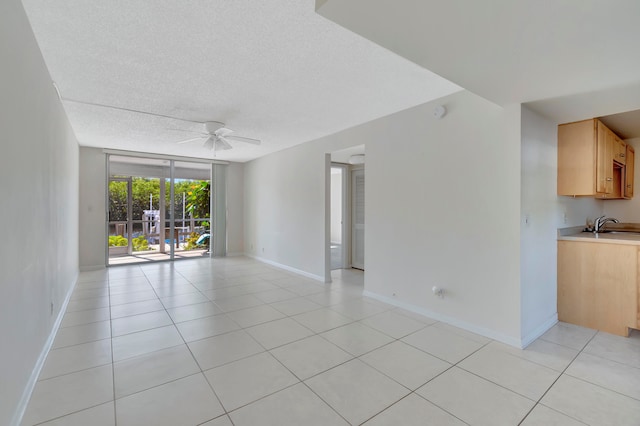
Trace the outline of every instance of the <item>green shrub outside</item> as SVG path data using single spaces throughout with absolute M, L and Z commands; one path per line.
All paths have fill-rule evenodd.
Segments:
M 133 251 L 146 251 L 150 250 L 150 248 L 147 240 L 144 236 L 140 236 L 132 239 L 133 247 Z
M 186 240 L 185 247 L 184 245 L 185 250 L 193 250 L 198 249 L 205 248 L 205 245 L 199 244 L 197 244 L 197 240 L 199 239 L 201 235 L 195 232 L 193 232 L 186 238 L 185 242 Z
M 147 251 L 152 250 L 149 246 L 147 239 L 143 235 L 132 239 L 133 251 Z M 125 237 L 118 235 L 113 236 L 109 236 L 109 247 L 123 247 L 128 245 L 128 241 Z
M 118 235 L 114 235 L 116 236 L 109 236 L 109 245 L 110 247 L 114 247 L 127 246 L 128 244 L 128 240 L 122 236 Z

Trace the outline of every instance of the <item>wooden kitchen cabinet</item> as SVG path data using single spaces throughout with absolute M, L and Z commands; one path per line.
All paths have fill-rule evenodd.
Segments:
M 613 154 L 614 152 L 613 160 L 619 164 L 624 165 L 626 161 L 626 143 L 620 138 L 617 135 L 613 134 L 614 139 L 613 148 Z
M 598 242 L 558 241 L 558 320 L 623 336 L 629 336 L 629 328 L 640 328 L 640 314 L 638 310 L 638 259 L 640 246 L 636 245 L 614 244 Z
M 633 198 L 634 186 L 634 178 L 635 156 L 635 151 L 633 147 L 627 144 L 626 149 L 626 158 L 625 175 L 624 198 L 629 199 Z
M 625 142 L 597 119 L 591 119 L 577 122 L 558 125 L 558 166 L 557 189 L 558 195 L 575 196 L 587 196 L 605 199 L 617 199 L 626 198 L 625 169 L 628 155 Z M 633 163 L 629 168 L 632 175 Z
M 613 187 L 613 139 L 608 136 L 607 128 L 602 123 L 595 119 L 572 123 L 558 125 L 558 166 L 557 189 L 558 195 L 579 196 L 603 196 L 612 191 Z
M 606 198 L 607 194 L 613 193 L 613 156 L 614 138 L 612 132 L 603 124 L 599 121 L 595 119 L 596 133 L 596 193 L 601 196 Z

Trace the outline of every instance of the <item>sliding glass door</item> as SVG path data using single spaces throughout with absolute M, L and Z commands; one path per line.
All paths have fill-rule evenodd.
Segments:
M 174 218 L 175 234 L 180 236 L 181 244 L 176 246 L 176 253 L 180 256 L 187 256 L 198 250 L 209 250 L 211 238 L 211 201 L 212 197 L 211 172 L 210 166 L 204 167 L 198 163 L 176 161 L 174 165 L 174 175 L 175 179 L 174 190 L 174 207 L 172 213 Z
M 211 188 L 212 164 L 162 159 L 109 155 L 108 168 L 109 172 L 107 237 L 108 241 L 108 265 L 158 261 L 208 255 L 211 238 L 211 202 L 213 194 Z

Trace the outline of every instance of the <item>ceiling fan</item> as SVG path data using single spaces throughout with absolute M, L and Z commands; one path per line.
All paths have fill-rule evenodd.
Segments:
M 182 144 L 205 139 L 202 145 L 215 151 L 232 149 L 233 147 L 230 142 L 235 141 L 248 143 L 256 145 L 260 145 L 261 141 L 257 139 L 250 138 L 232 135 L 235 131 L 224 127 L 223 123 L 212 121 L 208 122 L 203 122 L 206 132 L 193 132 L 185 130 L 179 130 L 181 131 L 193 133 L 198 133 L 200 136 L 177 142 L 178 144 Z

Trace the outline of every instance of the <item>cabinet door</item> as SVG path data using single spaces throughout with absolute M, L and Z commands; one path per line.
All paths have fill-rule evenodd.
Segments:
M 624 197 L 629 199 L 633 197 L 634 184 L 634 180 L 635 154 L 634 148 L 627 144 L 626 151 L 626 157 L 625 178 Z
M 573 123 L 562 124 L 558 126 L 558 166 L 557 189 L 558 195 L 575 196 L 595 196 L 600 193 L 604 195 L 604 189 L 597 191 L 596 163 L 597 151 L 597 120 L 591 119 Z
M 638 322 L 637 316 L 638 310 L 637 279 L 638 246 L 630 245 L 567 241 L 558 241 L 558 279 L 557 283 L 558 295 L 558 319 L 562 321 L 619 335 L 628 336 L 628 327 L 635 328 Z
M 624 165 L 626 161 L 626 143 L 616 135 L 614 133 L 614 161 Z
M 596 192 L 602 194 L 610 194 L 613 190 L 613 155 L 614 135 L 605 125 L 598 121 L 597 123 L 596 160 Z

